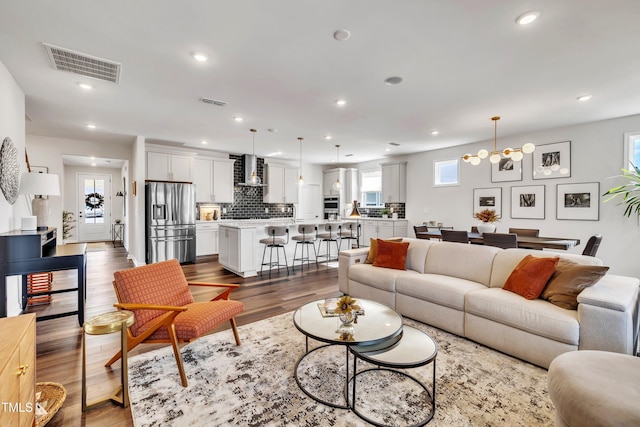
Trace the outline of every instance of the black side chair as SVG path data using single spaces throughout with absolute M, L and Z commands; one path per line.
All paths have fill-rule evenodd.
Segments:
M 422 232 L 426 232 L 428 231 L 428 227 L 424 225 L 414 225 L 413 227 L 414 229 L 415 237 L 419 239 L 426 239 L 426 237 L 422 236 L 421 237 L 418 233 Z
M 535 229 L 515 228 L 509 228 L 509 229 L 508 233 L 515 234 L 518 236 L 535 237 L 539 237 L 539 229 Z
M 602 239 L 602 235 L 600 234 L 596 234 L 592 236 L 591 236 L 588 241 L 582 254 L 583 255 L 595 257 L 597 251 L 600 245 Z
M 441 230 L 442 241 L 454 242 L 463 243 L 469 243 L 469 237 L 467 231 L 445 230 Z
M 514 233 L 483 233 L 483 241 L 485 245 L 499 247 L 505 249 L 518 247 L 517 239 L 517 235 Z

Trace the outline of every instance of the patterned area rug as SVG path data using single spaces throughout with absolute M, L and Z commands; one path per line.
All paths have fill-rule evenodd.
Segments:
M 355 426 L 369 425 L 349 410 L 332 408 L 311 399 L 300 389 L 294 378 L 294 369 L 305 348 L 305 337 L 293 326 L 292 312 L 240 327 L 242 346 L 237 347 L 229 330 L 204 337 L 181 348 L 189 383 L 187 389 L 181 386 L 174 357 L 170 346 L 132 357 L 129 362 L 131 408 L 135 426 Z M 428 426 L 553 426 L 553 407 L 546 388 L 547 371 L 467 340 L 406 318 L 405 323 L 430 334 L 438 344 L 436 379 L 436 414 Z M 356 387 L 358 394 L 356 403 L 359 410 L 374 420 L 391 425 L 407 425 L 425 418 L 431 408 L 428 395 L 412 382 L 399 375 L 382 371 L 371 371 L 358 376 Z M 299 366 L 299 377 L 307 389 L 317 395 L 328 394 L 328 401 L 343 402 L 345 347 L 331 346 L 313 352 Z M 432 365 L 404 371 L 432 388 Z M 358 361 L 358 371 L 372 366 Z

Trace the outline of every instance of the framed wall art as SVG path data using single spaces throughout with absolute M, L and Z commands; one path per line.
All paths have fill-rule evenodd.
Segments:
M 600 195 L 599 182 L 594 182 L 590 183 L 564 184 L 557 184 L 557 211 L 556 218 L 559 220 L 599 220 L 599 205 Z
M 473 190 L 473 210 L 472 214 L 475 218 L 475 213 L 485 209 L 493 209 L 499 217 L 502 217 L 502 188 L 498 187 L 494 188 L 481 188 Z
M 511 187 L 511 218 L 536 219 L 545 219 L 545 185 L 537 185 L 535 186 L 517 186 Z
M 536 146 L 535 150 L 532 157 L 533 161 L 533 179 L 566 178 L 571 176 L 571 141 L 565 141 L 556 143 Z
M 499 162 L 491 164 L 491 182 L 520 181 L 522 180 L 522 161 L 514 161 L 509 158 L 501 158 Z

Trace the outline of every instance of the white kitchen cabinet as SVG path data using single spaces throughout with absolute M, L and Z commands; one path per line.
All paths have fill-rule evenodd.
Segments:
M 194 182 L 196 185 L 196 202 L 203 202 L 228 203 L 233 203 L 233 166 L 234 160 L 228 159 L 219 159 L 197 158 L 194 161 Z
M 231 225 L 219 224 L 219 255 L 218 260 L 224 268 L 242 277 L 253 277 L 257 275 L 256 265 L 257 265 L 255 248 L 257 240 L 256 231 L 255 227 L 244 228 Z
M 268 187 L 265 187 L 263 201 L 266 203 L 298 203 L 298 189 L 297 182 L 299 175 L 298 168 L 290 166 L 274 164 L 269 163 L 265 165 L 265 174 L 266 178 L 265 183 Z
M 369 246 L 371 238 L 376 239 L 388 239 L 394 237 L 407 237 L 408 220 L 388 220 L 366 219 L 362 221 L 362 231 L 360 245 L 363 246 Z
M 188 155 L 175 154 L 159 152 L 147 151 L 147 179 L 151 180 L 189 182 L 193 182 L 192 165 L 193 158 Z
M 339 196 L 340 192 L 333 189 L 334 183 L 339 179 L 341 183 L 344 183 L 344 169 L 339 168 L 337 169 L 331 169 L 323 171 L 323 192 L 324 196 Z
M 216 223 L 196 223 L 196 256 L 212 255 L 218 253 L 218 243 L 219 225 Z
M 385 163 L 381 164 L 382 174 L 382 201 L 386 203 L 404 203 L 406 200 L 406 166 L 407 162 L 398 162 L 394 163 Z

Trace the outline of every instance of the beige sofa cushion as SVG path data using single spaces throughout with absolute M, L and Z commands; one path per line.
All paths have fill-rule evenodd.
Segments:
M 432 302 L 436 304 L 452 308 L 463 311 L 465 302 L 465 294 L 471 290 L 487 289 L 487 287 L 479 283 L 463 279 L 448 276 L 431 274 L 419 274 L 415 275 L 398 277 L 396 281 L 396 293 L 405 295 Z
M 375 267 L 371 264 L 354 264 L 349 269 L 349 279 L 382 290 L 392 292 L 396 292 L 396 279 L 401 276 L 412 275 L 419 275 L 418 272 L 411 270 L 401 270 L 377 267 Z
M 407 255 L 406 266 L 407 270 L 414 270 L 420 273 L 424 273 L 425 261 L 429 250 L 433 245 L 439 243 L 435 241 L 423 239 L 407 238 L 403 238 L 402 241 L 410 243 Z
M 493 264 L 489 286 L 493 288 L 502 288 L 507 279 L 518 264 L 526 255 L 531 255 L 535 257 L 559 257 L 583 265 L 602 265 L 602 261 L 598 258 L 574 254 L 568 254 L 556 252 L 527 249 L 506 249 L 497 254 Z
M 492 267 L 495 255 L 504 249 L 489 246 L 468 244 L 449 242 L 439 242 L 429 248 L 424 269 L 425 273 L 437 274 L 459 278 L 480 283 L 488 287 L 490 280 Z
M 528 300 L 512 292 L 497 288 L 491 288 L 478 291 L 472 291 L 465 295 L 465 312 L 510 326 L 533 334 L 571 345 L 579 345 L 579 332 L 578 313 L 574 310 L 567 310 L 556 306 L 544 300 Z

